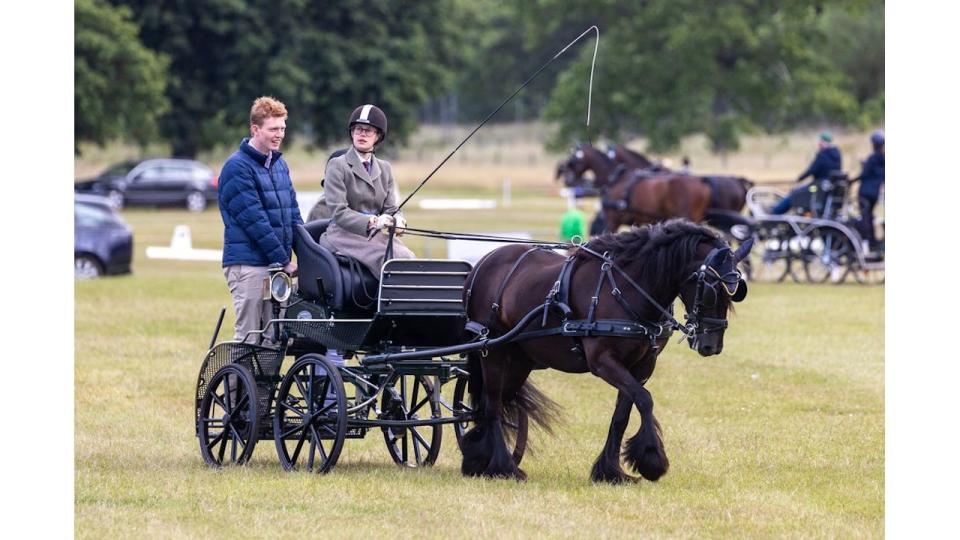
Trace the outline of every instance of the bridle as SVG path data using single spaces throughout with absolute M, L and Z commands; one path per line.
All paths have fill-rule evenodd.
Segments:
M 741 274 L 736 268 L 735 262 L 730 263 L 722 274 L 717 269 L 714 265 L 719 265 L 723 271 L 726 261 L 736 261 L 729 247 L 713 248 L 704 260 L 703 264 L 686 279 L 683 284 L 696 280 L 696 287 L 692 308 L 685 318 L 687 322 L 685 335 L 690 339 L 694 340 L 703 335 L 714 332 L 721 332 L 727 328 L 728 322 L 726 318 L 706 317 L 703 313 L 703 308 L 714 308 L 718 299 L 716 285 L 720 285 L 724 293 L 734 302 L 738 302 L 745 298 L 747 289 Z
M 617 265 L 607 253 L 599 253 L 582 244 L 579 248 L 601 260 L 601 282 L 606 277 L 612 287 L 612 293 L 616 300 L 632 318 L 638 322 L 642 322 L 642 318 L 623 296 L 614 279 L 614 270 L 665 316 L 660 323 L 661 328 L 668 327 L 679 331 L 690 341 L 691 347 L 695 347 L 700 337 L 706 334 L 725 330 L 728 325 L 727 319 L 703 316 L 703 308 L 713 308 L 717 300 L 716 285 L 720 284 L 724 292 L 734 301 L 740 302 L 746 295 L 746 286 L 734 262 L 722 275 L 715 267 L 729 260 L 736 260 L 729 247 L 715 248 L 707 255 L 700 267 L 682 282 L 681 286 L 693 280 L 697 282 L 695 295 L 690 312 L 685 316 L 686 324 L 681 324 L 674 318 L 672 310 L 664 307 L 654 300 L 650 294 Z

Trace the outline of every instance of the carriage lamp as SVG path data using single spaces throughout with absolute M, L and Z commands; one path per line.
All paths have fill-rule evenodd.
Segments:
M 270 278 L 270 294 L 272 299 L 281 303 L 286 301 L 291 295 L 293 288 L 292 278 L 284 272 L 275 272 Z

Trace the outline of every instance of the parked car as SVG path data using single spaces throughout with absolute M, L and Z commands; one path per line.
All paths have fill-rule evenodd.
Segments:
M 89 195 L 75 194 L 75 279 L 87 279 L 107 275 L 130 273 L 133 253 L 133 236 L 132 229 L 120 216 L 107 198 Z
M 190 211 L 203 211 L 208 203 L 217 200 L 217 179 L 213 171 L 205 165 L 196 161 L 183 159 L 150 159 L 140 162 L 124 162 L 112 166 L 95 178 L 75 183 L 75 192 L 96 194 L 107 197 L 115 209 L 119 209 L 126 205 L 146 205 L 150 206 L 171 205 L 185 205 Z

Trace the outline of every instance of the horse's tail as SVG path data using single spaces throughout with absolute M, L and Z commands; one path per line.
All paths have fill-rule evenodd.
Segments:
M 504 400 L 502 412 L 506 421 L 515 426 L 519 424 L 519 417 L 521 413 L 525 413 L 528 419 L 548 433 L 553 434 L 552 427 L 560 413 L 560 406 L 534 386 L 528 378 L 518 391 Z M 482 411 L 483 379 L 481 363 L 482 354 L 478 352 L 472 352 L 467 355 L 467 364 L 466 369 L 470 375 L 468 389 L 471 406 L 475 411 Z
M 526 414 L 529 419 L 546 432 L 553 435 L 552 427 L 560 413 L 560 406 L 542 392 L 528 379 L 512 398 L 506 400 L 503 409 L 503 413 L 507 422 L 517 425 L 521 412 Z

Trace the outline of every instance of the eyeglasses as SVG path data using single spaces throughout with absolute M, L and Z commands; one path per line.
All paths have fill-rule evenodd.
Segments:
M 355 125 L 353 129 L 355 133 L 356 132 L 366 135 L 370 135 L 374 134 L 378 131 L 377 128 L 371 126 Z

